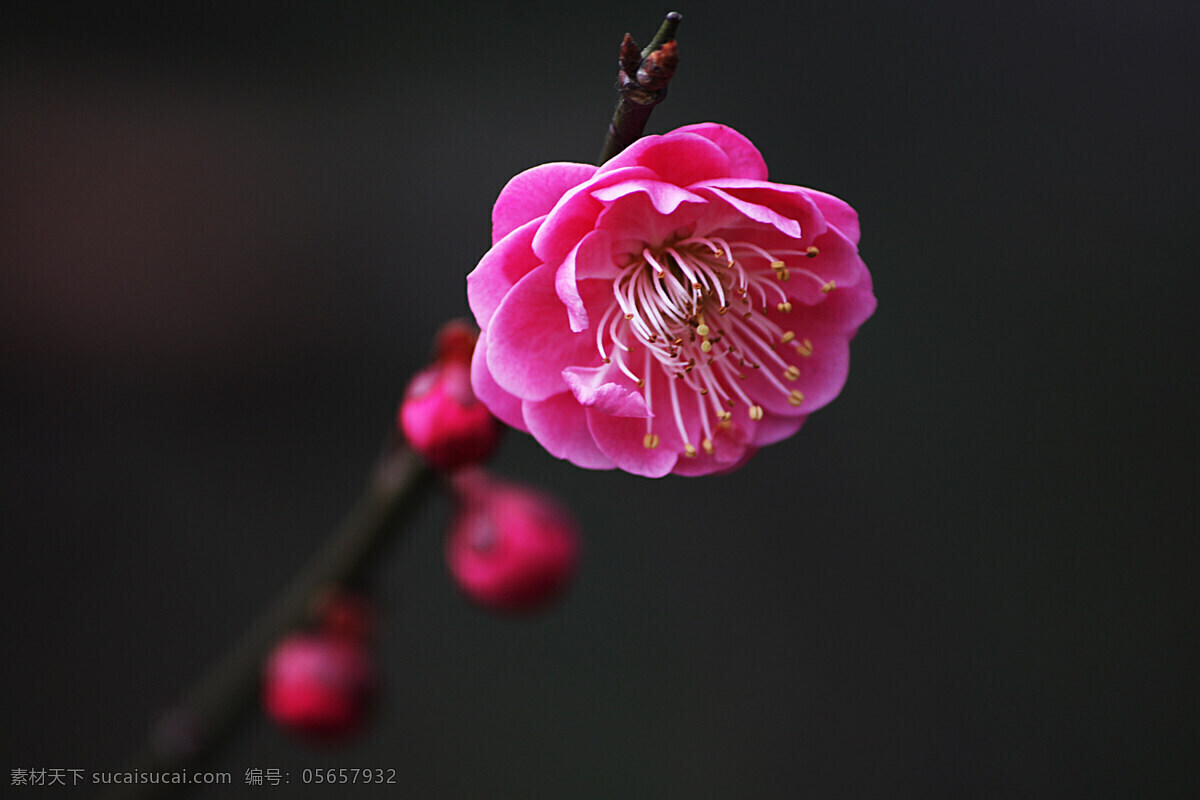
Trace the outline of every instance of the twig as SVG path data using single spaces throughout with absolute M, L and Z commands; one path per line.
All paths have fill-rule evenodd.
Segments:
M 127 771 L 152 773 L 185 770 L 213 749 L 243 713 L 253 705 L 264 660 L 280 638 L 305 622 L 324 593 L 352 579 L 386 540 L 401 516 L 415 504 L 432 474 L 419 457 L 403 444 L 390 448 L 378 461 L 361 496 L 329 539 L 267 609 L 250 625 L 236 645 L 193 686 L 179 705 L 162 717 Z M 134 783 L 117 787 L 106 797 L 126 799 L 161 797 L 177 785 Z
M 665 98 L 668 84 L 679 60 L 674 36 L 683 15 L 670 11 L 666 16 L 656 35 L 649 45 L 639 53 L 632 37 L 627 33 L 622 43 L 618 79 L 619 99 L 598 162 L 603 163 L 619 153 L 642 135 L 653 108 Z

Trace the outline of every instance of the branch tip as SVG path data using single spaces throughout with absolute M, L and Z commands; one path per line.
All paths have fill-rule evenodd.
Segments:
M 651 110 L 666 97 L 667 85 L 675 73 L 678 62 L 678 50 L 674 35 L 683 16 L 677 12 L 668 12 L 651 42 L 639 52 L 632 36 L 626 32 L 621 44 L 619 61 L 620 65 L 617 86 L 620 95 L 599 160 L 603 163 L 618 153 L 642 135 Z

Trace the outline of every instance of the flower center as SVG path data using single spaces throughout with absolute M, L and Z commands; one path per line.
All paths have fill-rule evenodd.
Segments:
M 651 370 L 658 369 L 673 379 L 667 381 L 670 407 L 688 458 L 697 455 L 683 420 L 680 386 L 693 394 L 703 433 L 701 447 L 708 453 L 714 453 L 713 433 L 731 425 L 732 409 L 744 403 L 752 420 L 762 419 L 765 411 L 738 385 L 748 377 L 747 370 L 758 370 L 794 407 L 803 403 L 803 394 L 784 383 L 798 380 L 801 370 L 778 355 L 777 347 L 790 344 L 804 357 L 812 356 L 813 346 L 809 339 L 799 339 L 769 316 L 772 307 L 780 314 L 789 314 L 793 306 L 782 286 L 794 273 L 817 282 L 826 294 L 837 287 L 812 271 L 795 266 L 797 259 L 817 257 L 817 247 L 769 251 L 747 242 L 692 236 L 654 250 L 645 247 L 613 282 L 613 300 L 596 329 L 596 346 L 604 363 L 614 363 L 641 388 L 647 408 L 653 410 Z M 643 445 L 652 450 L 660 440 L 653 430 L 654 418 L 648 418 Z

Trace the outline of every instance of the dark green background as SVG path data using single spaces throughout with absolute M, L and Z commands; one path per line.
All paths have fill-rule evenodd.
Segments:
M 310 752 L 256 718 L 210 765 L 233 772 L 238 796 L 302 796 L 301 791 L 240 787 L 246 768 L 395 767 L 398 797 L 755 797 L 1018 798 L 1195 796 L 1197 691 L 1185 654 L 1195 640 L 1197 143 L 1200 6 L 1181 2 L 864 2 L 683 2 L 680 73 L 650 132 L 713 119 L 740 129 L 760 146 L 775 180 L 829 190 L 857 207 L 880 308 L 857 338 L 846 392 L 795 436 L 725 478 L 648 480 L 557 463 L 525 435 L 510 435 L 494 468 L 562 495 L 583 521 L 587 557 L 570 598 L 536 621 L 495 620 L 456 596 L 439 553 L 449 504 L 433 498 L 375 569 L 386 692 L 372 734 L 345 751 Z M 170 705 L 310 554 L 357 493 L 408 376 L 421 365 L 439 322 L 467 312 L 463 279 L 489 245 L 491 202 L 509 176 L 538 162 L 595 158 L 612 109 L 616 47 L 626 29 L 645 42 L 667 8 L 645 3 L 427 4 L 208 2 L 0 14 L 0 250 L 5 624 L 3 768 L 120 769 L 154 713 Z M 382 796 L 362 787 L 310 796 Z

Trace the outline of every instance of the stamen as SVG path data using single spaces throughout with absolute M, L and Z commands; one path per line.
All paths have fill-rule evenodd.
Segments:
M 668 384 L 670 392 L 673 411 L 678 430 L 680 434 L 680 438 L 686 442 L 688 438 L 688 435 L 684 424 L 681 411 L 675 382 L 673 381 Z M 675 377 L 682 378 L 682 374 Z
M 729 245 L 724 239 L 714 237 L 712 241 L 716 243 L 721 249 L 726 257 L 727 263 L 731 267 L 735 262 L 735 260 Z
M 647 418 L 647 436 L 649 436 L 651 430 L 653 413 L 652 394 L 652 388 L 653 376 L 651 372 L 651 350 L 647 347 L 645 357 L 645 365 L 644 369 L 647 379 L 644 383 L 638 383 L 639 387 L 643 388 L 643 398 L 647 411 L 651 414 Z M 657 437 L 654 438 L 655 446 L 657 445 Z
M 596 327 L 596 336 L 595 340 L 597 349 L 604 363 L 610 363 L 610 360 L 603 345 L 603 336 L 606 325 L 613 316 L 617 306 L 615 302 L 610 304 Z
M 711 423 L 707 411 L 706 405 L 704 401 L 704 396 L 708 390 L 704 388 L 697 396 L 697 404 L 699 411 L 701 423 L 703 429 L 704 437 L 702 443 L 709 440 L 712 436 Z
M 715 452 L 714 433 L 732 426 L 732 411 L 744 404 L 751 421 L 764 419 L 765 408 L 740 387 L 743 380 L 760 392 L 769 385 L 797 407 L 804 396 L 783 382 L 798 381 L 802 369 L 782 359 L 779 344 L 793 344 L 803 356 L 813 354 L 810 340 L 797 341 L 795 331 L 785 331 L 769 308 L 790 314 L 794 304 L 780 284 L 799 268 L 787 264 L 802 256 L 813 257 L 817 249 L 775 250 L 773 255 L 755 244 L 679 234 L 670 246 L 644 246 L 640 258 L 633 253 L 613 285 L 613 299 L 598 322 L 594 342 L 601 362 L 616 363 L 621 372 L 640 387 L 648 411 L 642 446 L 652 450 L 660 444 L 660 435 L 653 430 L 652 382 L 664 378 L 672 413 L 682 444 L 682 457 L 696 457 L 701 449 L 709 455 Z M 692 391 L 700 418 L 687 420 L 692 428 L 690 437 L 680 403 L 679 386 Z M 626 354 L 632 352 L 631 343 L 644 349 L 644 367 L 635 374 Z M 806 270 L 800 272 L 821 283 L 822 291 L 831 291 L 835 285 Z M 766 385 L 748 380 L 751 370 L 758 370 Z M 754 262 L 743 264 L 740 258 L 752 258 Z M 731 305 L 738 313 L 728 315 Z
M 629 367 L 625 363 L 620 352 L 614 350 L 614 354 L 618 368 L 635 383 L 638 387 L 642 387 L 644 382 L 642 378 L 633 373 Z
M 650 264 L 657 274 L 662 274 L 667 270 L 655 259 L 648 248 L 643 248 L 642 255 L 648 264 Z

